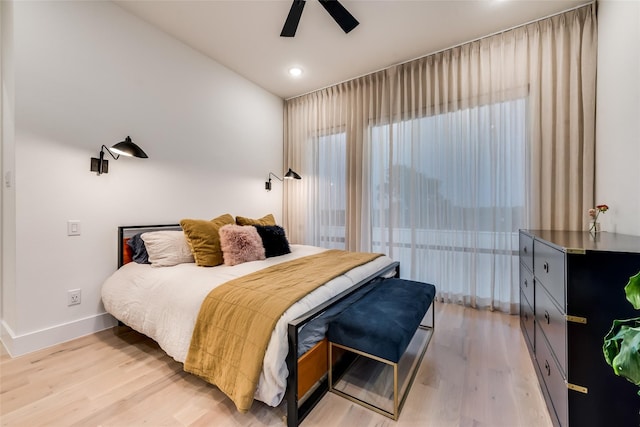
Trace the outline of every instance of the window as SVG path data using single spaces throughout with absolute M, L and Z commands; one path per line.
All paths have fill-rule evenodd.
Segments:
M 371 136 L 371 160 L 372 224 L 382 227 L 390 221 L 400 227 L 414 227 L 422 229 L 476 230 L 495 230 L 495 220 L 503 222 L 508 218 L 511 224 L 522 224 L 525 202 L 525 136 L 526 105 L 523 99 L 374 127 Z
M 515 100 L 372 127 L 370 140 L 371 250 L 386 253 L 401 262 L 403 274 L 410 278 L 435 283 L 447 280 L 449 289 L 455 289 L 457 283 L 473 282 L 486 289 L 476 294 L 489 297 L 495 280 L 509 284 L 516 272 L 517 230 L 525 225 L 526 166 L 526 99 Z
M 347 186 L 346 181 L 346 132 L 320 136 L 315 142 L 316 146 L 314 150 L 316 162 L 314 169 L 316 172 L 317 200 L 309 201 L 313 207 L 308 212 L 313 212 L 316 216 L 309 219 L 310 223 L 316 223 L 317 231 L 314 233 L 316 244 L 323 247 L 341 249 L 345 249 L 346 201 Z

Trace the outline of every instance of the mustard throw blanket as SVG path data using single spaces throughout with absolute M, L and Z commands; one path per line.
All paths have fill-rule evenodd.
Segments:
M 298 300 L 325 283 L 357 266 L 362 265 L 380 256 L 380 254 L 349 252 L 338 250 L 329 250 L 324 252 L 272 266 L 240 278 L 229 281 L 211 291 L 202 303 L 191 340 L 189 351 L 184 366 L 184 370 L 199 376 L 216 386 L 232 399 L 239 411 L 246 412 L 251 408 L 267 346 L 276 323 L 285 311 Z

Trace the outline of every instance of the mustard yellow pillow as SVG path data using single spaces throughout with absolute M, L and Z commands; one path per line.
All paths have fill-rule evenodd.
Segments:
M 270 214 L 258 219 L 253 219 L 240 216 L 236 216 L 236 224 L 243 226 L 250 225 L 254 226 L 258 225 L 261 226 L 275 226 L 276 224 L 275 217 L 271 214 Z
M 210 220 L 184 219 L 179 222 L 184 232 L 194 257 L 195 261 L 198 266 L 207 266 L 209 267 L 219 265 L 223 263 L 223 253 L 221 249 L 219 231 L 220 227 L 229 224 L 234 224 L 234 218 L 229 213 Z

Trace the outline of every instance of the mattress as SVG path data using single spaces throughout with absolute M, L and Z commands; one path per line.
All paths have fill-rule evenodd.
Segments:
M 177 361 L 183 363 L 187 355 L 191 337 L 202 301 L 212 289 L 228 281 L 279 263 L 322 252 L 323 248 L 304 245 L 291 245 L 291 254 L 231 266 L 199 267 L 194 263 L 180 264 L 170 267 L 153 267 L 147 264 L 128 263 L 111 275 L 104 283 L 102 289 L 102 299 L 106 310 L 116 318 L 137 331 L 155 340 L 166 353 Z M 312 292 L 289 308 L 277 323 L 268 345 L 258 386 L 254 398 L 272 406 L 277 406 L 284 396 L 287 376 L 286 357 L 288 351 L 287 324 L 293 320 L 392 263 L 390 258 L 381 256 L 334 279 Z

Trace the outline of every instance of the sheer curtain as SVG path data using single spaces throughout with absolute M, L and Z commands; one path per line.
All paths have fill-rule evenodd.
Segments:
M 517 313 L 518 297 L 517 233 L 519 228 L 548 228 L 583 229 L 585 212 L 593 203 L 596 34 L 595 16 L 590 5 L 290 100 L 285 103 L 285 163 L 304 174 L 302 185 L 286 186 L 284 223 L 291 241 L 343 249 L 382 252 L 401 262 L 401 277 L 435 283 L 441 300 Z

